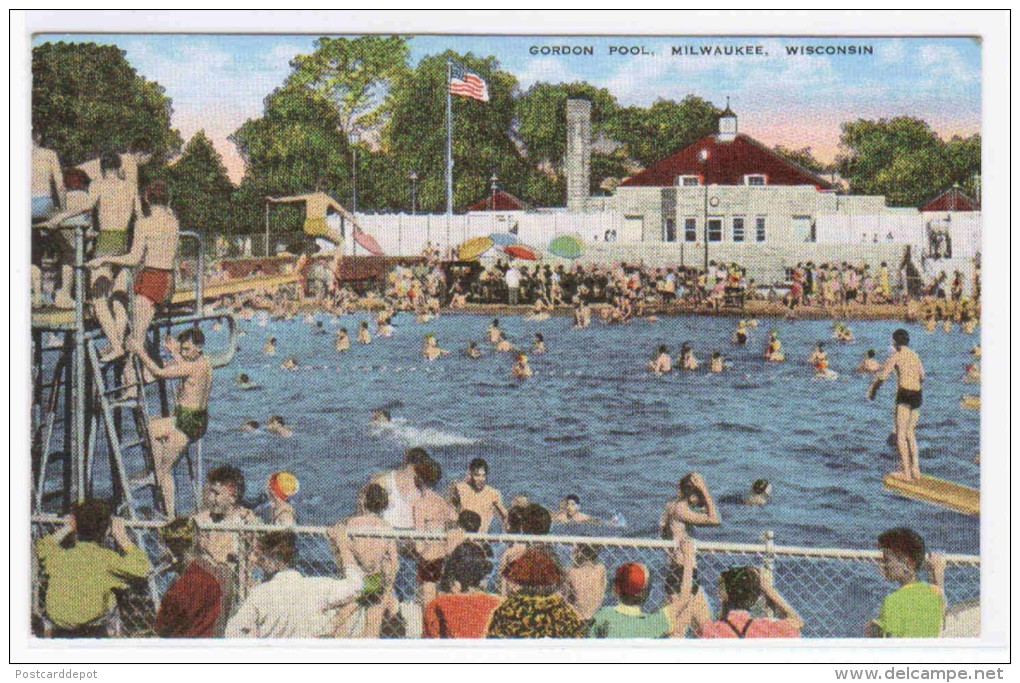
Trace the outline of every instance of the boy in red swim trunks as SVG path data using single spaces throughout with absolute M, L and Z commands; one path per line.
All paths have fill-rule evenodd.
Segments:
M 93 265 L 109 265 L 125 267 L 137 267 L 134 280 L 134 310 L 130 335 L 136 346 L 144 348 L 148 328 L 155 313 L 156 307 L 168 302 L 173 291 L 173 274 L 179 239 L 179 223 L 173 212 L 167 205 L 169 197 L 165 182 L 155 181 L 147 185 L 141 201 L 141 215 L 136 222 L 134 238 L 131 250 L 122 256 L 107 256 L 94 259 Z

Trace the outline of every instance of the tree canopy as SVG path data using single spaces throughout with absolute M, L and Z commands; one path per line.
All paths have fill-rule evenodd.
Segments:
M 171 127 L 172 105 L 162 86 L 139 75 L 125 58 L 125 52 L 116 47 L 85 43 L 47 42 L 32 49 L 32 127 L 44 146 L 55 149 L 65 165 L 75 165 L 94 158 L 107 151 L 124 151 L 137 142 L 142 142 L 159 159 L 178 153 L 183 143 L 179 132 Z
M 694 95 L 688 95 L 678 103 L 672 100 L 658 99 L 649 107 L 630 106 L 621 108 L 607 121 L 607 130 L 612 138 L 624 144 L 629 157 L 646 166 L 670 155 L 703 137 L 717 131 L 717 124 L 721 111 L 710 102 Z
M 868 120 L 860 119 L 842 124 L 841 144 L 846 151 L 837 161 L 840 173 L 849 182 L 852 193 L 885 195 L 891 206 L 917 206 L 956 182 L 973 192 L 974 176 L 980 173 L 980 135 L 965 139 L 955 138 L 948 142 L 939 137 L 926 122 L 918 118 L 902 116 L 890 119 Z
M 209 235 L 217 234 L 226 230 L 233 189 L 221 157 L 204 131 L 200 129 L 187 143 L 181 156 L 166 172 L 171 195 L 171 205 L 179 220 L 182 228 Z

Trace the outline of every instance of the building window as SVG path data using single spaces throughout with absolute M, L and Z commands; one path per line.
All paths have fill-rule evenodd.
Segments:
M 745 185 L 752 186 L 763 186 L 767 184 L 767 179 L 766 175 L 762 174 L 750 174 L 744 176 L 744 181 Z
M 722 218 L 708 218 L 708 242 L 722 242 L 723 226 L 723 222 Z
M 743 242 L 745 238 L 744 223 L 744 217 L 734 217 L 732 220 L 732 242 Z
M 764 216 L 760 216 L 756 218 L 756 241 L 761 242 L 766 241 L 766 220 Z
M 685 218 L 684 227 L 685 234 L 684 238 L 686 242 L 698 242 L 697 222 L 696 218 L 689 217 Z
M 676 242 L 676 229 L 675 220 L 671 218 L 667 218 L 665 222 L 665 230 L 664 241 L 669 242 Z
M 682 176 L 678 176 L 677 181 L 677 185 L 686 187 L 695 186 L 701 186 L 701 177 L 696 175 L 684 175 Z

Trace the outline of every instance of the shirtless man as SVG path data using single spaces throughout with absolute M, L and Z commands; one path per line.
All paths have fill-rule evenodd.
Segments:
M 527 355 L 522 352 L 518 352 L 511 369 L 511 377 L 518 380 L 527 378 L 532 376 L 533 373 L 529 365 Z
M 466 478 L 449 486 L 447 498 L 457 513 L 467 510 L 477 513 L 481 519 L 480 532 L 484 533 L 488 532 L 494 515 L 499 517 L 502 528 L 506 531 L 508 511 L 504 505 L 501 492 L 486 483 L 490 466 L 484 458 L 475 458 L 469 464 Z
M 380 484 L 372 483 L 367 486 L 360 497 L 359 513 L 347 519 L 346 525 L 351 537 L 351 549 L 356 563 L 365 576 L 377 575 L 381 578 L 371 591 L 364 591 L 355 603 L 364 610 L 363 626 L 360 633 L 350 633 L 352 637 L 379 638 L 385 612 L 396 613 L 394 586 L 399 565 L 398 547 L 394 539 L 357 535 L 357 530 L 389 530 L 393 528 L 383 515 L 389 504 L 389 496 Z
M 233 606 L 238 597 L 238 577 L 246 576 L 251 553 L 246 550 L 242 535 L 231 531 L 218 531 L 214 528 L 219 525 L 228 526 L 257 524 L 259 520 L 252 510 L 239 504 L 245 494 L 245 480 L 243 475 L 235 466 L 223 465 L 208 472 L 203 497 L 203 508 L 192 517 L 201 529 L 198 538 L 199 553 L 230 577 L 229 585 L 223 585 L 223 598 L 222 609 L 225 614 L 232 614 Z
M 666 345 L 659 345 L 657 355 L 653 360 L 649 361 L 648 366 L 649 371 L 656 375 L 669 374 L 672 370 L 672 360 L 670 356 Z
M 175 361 L 167 366 L 159 366 L 141 346 L 137 346 L 133 339 L 128 339 L 128 350 L 137 355 L 145 368 L 154 376 L 166 379 L 179 379 L 173 417 L 160 417 L 149 420 L 150 444 L 155 467 L 156 482 L 161 490 L 166 514 L 173 520 L 175 516 L 175 494 L 173 468 L 190 443 L 194 443 L 204 435 L 208 424 L 207 408 L 212 378 L 212 367 L 203 352 L 204 335 L 197 327 L 184 330 L 175 340 L 169 336 L 164 345 Z
M 559 509 L 552 517 L 553 523 L 562 524 L 590 523 L 599 521 L 589 515 L 580 511 L 580 498 L 575 494 L 569 494 L 560 501 Z
M 41 137 L 38 131 L 33 131 L 32 140 L 31 184 L 32 224 L 48 219 L 58 209 L 66 206 L 64 178 L 57 152 L 41 146 Z M 36 262 L 36 251 L 33 247 L 32 280 L 33 305 L 42 303 L 42 271 Z M 48 238 L 43 235 L 33 235 L 33 244 L 42 245 Z
M 137 203 L 137 186 L 126 181 L 121 171 L 120 156 L 108 152 L 100 158 L 100 174 L 90 184 L 87 210 L 98 209 L 99 232 L 96 240 L 95 257 L 100 259 L 124 255 L 128 250 L 128 231 Z M 110 345 L 100 356 L 100 361 L 109 362 L 124 355 L 124 342 L 128 326 L 127 305 L 128 272 L 124 268 L 103 264 L 91 272 L 92 287 L 91 298 L 94 311 Z M 54 228 L 72 215 L 68 212 L 80 213 L 80 209 L 65 211 L 50 218 L 45 225 Z
M 441 478 L 441 467 L 435 460 L 429 459 L 414 465 L 414 483 L 419 495 L 412 505 L 412 512 L 415 531 L 446 531 L 448 525 L 456 522 L 457 516 L 452 507 L 433 490 Z M 416 574 L 419 586 L 418 602 L 423 608 L 428 605 L 437 593 L 437 585 L 442 575 L 443 562 L 448 550 L 446 539 L 439 541 L 415 541 L 415 550 L 418 560 Z
M 495 342 L 495 350 L 498 352 L 509 352 L 513 350 L 513 347 L 507 338 L 503 335 L 501 331 L 498 331 L 498 336 Z
M 494 318 L 487 331 L 487 336 L 490 343 L 496 344 L 502 336 L 502 331 L 499 326 L 499 320 Z
M 342 225 L 344 221 L 350 222 L 353 226 L 357 227 L 357 222 L 353 215 L 326 193 L 319 191 L 308 194 L 286 198 L 266 198 L 267 203 L 295 203 L 304 202 L 306 211 L 303 229 L 305 233 L 314 236 L 326 238 L 336 243 L 338 247 L 342 249 L 344 237 Z M 336 216 L 340 219 L 335 221 L 332 216 Z
M 483 354 L 477 347 L 477 342 L 471 341 L 465 351 L 465 355 L 470 358 L 475 359 L 481 358 Z
M 130 251 L 122 256 L 100 256 L 87 263 L 88 267 L 97 270 L 103 266 L 126 267 L 138 267 L 135 277 L 133 312 L 131 335 L 135 347 L 144 348 L 149 327 L 158 306 L 168 303 L 173 291 L 173 275 L 179 240 L 179 224 L 174 213 L 167 205 L 169 199 L 166 184 L 161 181 L 155 181 L 146 188 L 144 200 L 141 205 L 141 215 L 136 223 L 134 237 Z
M 604 602 L 607 582 L 607 575 L 605 566 L 599 559 L 596 547 L 588 544 L 575 545 L 571 555 L 572 565 L 565 570 L 565 597 L 570 605 L 576 610 L 582 621 L 591 619 Z
M 869 388 L 868 399 L 874 400 L 879 388 L 893 370 L 896 370 L 897 386 L 894 414 L 894 428 L 897 450 L 901 458 L 902 470 L 891 474 L 895 477 L 907 480 L 919 479 L 921 475 L 918 460 L 918 450 L 915 435 L 915 430 L 922 401 L 922 385 L 924 378 L 924 369 L 919 357 L 909 346 L 909 333 L 903 329 L 898 329 L 892 334 L 893 350 L 889 357 L 877 373 Z

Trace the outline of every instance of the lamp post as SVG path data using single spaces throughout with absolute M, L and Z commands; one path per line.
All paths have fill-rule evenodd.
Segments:
M 352 215 L 356 214 L 357 208 L 357 147 L 360 137 L 357 131 L 353 131 L 350 136 L 352 155 L 352 192 L 351 211 Z
M 496 208 L 495 203 L 498 178 L 494 169 L 490 178 L 491 187 L 490 202 L 491 229 L 495 233 L 496 221 Z
M 416 189 L 418 177 L 419 177 L 416 171 L 412 170 L 409 174 L 408 177 L 411 183 L 411 211 L 412 215 L 416 215 L 416 210 L 417 206 L 416 199 Z
M 709 236 L 708 229 L 708 190 L 707 186 L 703 186 L 704 208 L 704 223 L 703 227 L 704 237 L 704 266 L 706 286 L 707 289 L 708 277 L 708 263 L 709 259 L 708 252 L 708 240 Z

